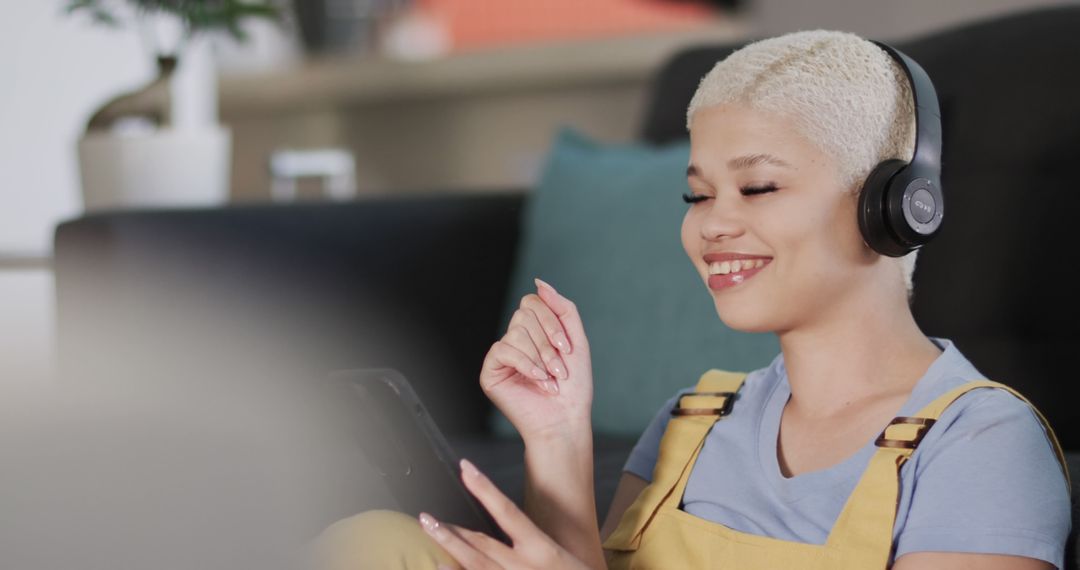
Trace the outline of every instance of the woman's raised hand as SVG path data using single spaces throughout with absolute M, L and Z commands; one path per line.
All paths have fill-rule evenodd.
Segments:
M 479 381 L 484 392 L 512 423 L 526 441 L 538 437 L 566 435 L 589 424 L 593 391 L 590 353 L 582 322 L 575 304 L 544 282 L 536 278 L 537 294 L 525 294 L 510 321 L 505 335 L 491 347 L 484 361 Z

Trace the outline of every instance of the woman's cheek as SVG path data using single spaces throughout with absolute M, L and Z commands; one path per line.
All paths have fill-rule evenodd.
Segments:
M 700 249 L 698 246 L 699 233 L 695 223 L 695 215 L 691 208 L 687 212 L 684 216 L 681 228 L 681 239 L 684 250 L 696 268 L 699 263 L 696 252 Z

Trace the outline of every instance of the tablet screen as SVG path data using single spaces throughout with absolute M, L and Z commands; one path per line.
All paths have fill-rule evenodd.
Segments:
M 391 369 L 361 369 L 332 373 L 332 381 L 342 383 L 346 393 L 355 398 L 360 416 L 356 425 L 362 451 L 390 489 L 402 512 L 416 516 L 422 511 L 430 513 L 441 520 L 479 531 L 509 543 L 506 537 L 479 503 L 464 486 L 459 477 L 458 459 L 408 383 L 400 373 Z

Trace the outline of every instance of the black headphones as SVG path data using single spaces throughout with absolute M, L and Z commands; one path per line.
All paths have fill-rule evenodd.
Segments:
M 858 220 L 861 233 L 867 245 L 879 253 L 892 257 L 899 257 L 923 246 L 935 236 L 942 223 L 944 207 L 940 181 L 941 129 L 939 105 L 935 88 L 925 70 L 911 58 L 891 46 L 875 41 L 877 45 L 898 62 L 909 80 L 914 101 L 916 128 L 915 150 L 910 164 L 898 159 L 886 160 L 878 164 L 869 174 L 859 194 Z

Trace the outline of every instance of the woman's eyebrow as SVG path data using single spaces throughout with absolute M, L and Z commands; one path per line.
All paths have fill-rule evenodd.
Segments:
M 730 170 L 738 170 L 745 169 L 764 164 L 786 168 L 795 168 L 785 161 L 773 155 L 760 153 L 756 153 L 734 157 L 727 162 L 727 165 Z
M 763 164 L 771 165 L 784 168 L 790 168 L 794 169 L 795 167 L 783 160 L 773 155 L 762 153 L 756 153 L 734 157 L 727 162 L 727 165 L 730 170 L 739 170 L 746 169 Z M 687 168 L 686 172 L 687 178 L 697 178 L 702 179 L 703 177 L 698 167 L 691 163 Z

